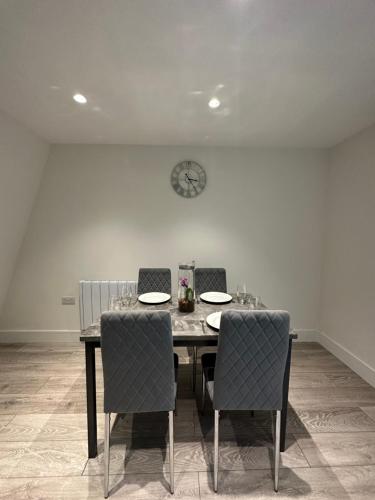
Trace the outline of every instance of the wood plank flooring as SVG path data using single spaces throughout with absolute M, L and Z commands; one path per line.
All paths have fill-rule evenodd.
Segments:
M 180 362 L 178 397 L 178 413 L 175 419 L 175 496 L 180 499 L 288 499 L 324 500 L 339 499 L 369 500 L 375 498 L 375 390 L 317 343 L 295 344 L 292 363 L 288 424 L 287 449 L 282 456 L 279 494 L 274 495 L 272 478 L 272 421 L 269 412 L 223 414 L 220 424 L 220 460 L 219 495 L 213 492 L 211 466 L 212 462 L 213 414 L 209 403 L 203 416 L 198 410 L 200 395 L 195 396 L 191 389 L 191 368 L 186 350 L 179 350 Z M 99 456 L 95 459 L 87 460 L 84 353 L 81 344 L 0 344 L 0 499 L 103 499 L 103 425 L 102 400 L 103 386 L 99 351 L 97 357 Z M 111 498 L 150 499 L 169 499 L 168 423 L 166 414 L 117 416 L 112 433 L 110 477 Z

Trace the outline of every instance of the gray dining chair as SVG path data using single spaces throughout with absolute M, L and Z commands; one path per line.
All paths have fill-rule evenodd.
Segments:
M 196 268 L 195 273 L 195 286 L 197 297 L 202 293 L 209 292 L 209 291 L 222 292 L 226 293 L 227 291 L 226 270 L 223 268 Z
M 111 413 L 143 413 L 168 411 L 169 416 L 170 487 L 170 492 L 174 493 L 174 448 L 173 423 L 177 385 L 177 375 L 178 357 L 173 352 L 173 344 L 170 312 L 164 311 L 145 311 L 109 312 L 103 313 L 101 317 L 101 347 L 103 367 L 104 391 L 105 432 L 104 445 L 104 497 L 108 498 L 110 451 L 110 423 Z
M 241 410 L 267 410 L 276 411 L 276 425 L 274 454 L 275 464 L 274 489 L 278 491 L 280 459 L 280 446 L 281 412 L 283 400 L 283 382 L 287 359 L 289 344 L 289 314 L 284 311 L 242 311 L 230 310 L 222 312 L 217 353 L 202 354 L 202 411 L 206 394 L 212 399 L 214 411 L 214 491 L 218 491 L 219 435 L 219 419 L 220 411 Z
M 171 273 L 170 269 L 166 268 L 139 268 L 138 285 L 138 294 L 140 295 L 144 293 L 155 292 L 161 292 L 171 294 Z

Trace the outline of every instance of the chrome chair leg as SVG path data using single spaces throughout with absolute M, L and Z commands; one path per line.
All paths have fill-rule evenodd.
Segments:
M 274 451 L 275 457 L 275 468 L 274 489 L 276 493 L 278 490 L 279 479 L 280 459 L 280 444 L 281 422 L 281 411 L 277 409 L 276 414 L 276 426 L 275 447 Z
M 219 455 L 218 457 L 219 449 L 219 410 L 215 410 L 214 415 L 214 491 L 217 492 L 218 490 L 218 471 Z
M 170 491 L 172 495 L 174 492 L 174 419 L 174 413 L 173 411 L 169 411 L 169 439 L 170 469 Z
M 201 412 L 203 416 L 205 406 L 205 402 L 206 384 L 205 376 L 202 368 L 202 391 L 201 408 Z
M 110 453 L 110 426 L 111 416 L 110 412 L 105 414 L 104 445 L 104 498 L 108 498 L 109 490 L 109 475 Z

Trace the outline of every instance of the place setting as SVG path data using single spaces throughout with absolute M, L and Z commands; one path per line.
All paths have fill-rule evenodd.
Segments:
M 171 298 L 171 295 L 167 293 L 159 292 L 147 292 L 149 293 L 145 293 L 138 296 L 138 300 L 141 304 L 150 305 L 159 305 L 164 304 L 170 302 Z
M 205 292 L 201 294 L 200 295 L 200 300 L 205 303 L 210 304 L 215 304 L 222 305 L 230 303 L 233 301 L 233 298 L 229 293 L 211 291 L 209 292 Z
M 221 292 L 207 292 L 200 295 L 201 301 L 208 304 L 217 305 L 223 305 L 233 303 L 234 310 L 238 304 L 243 310 L 242 306 L 246 306 L 246 309 L 253 310 L 262 309 L 262 304 L 260 296 L 255 296 L 247 292 L 247 288 L 246 284 L 241 284 L 237 286 L 236 301 L 230 294 Z M 220 332 L 220 324 L 222 313 L 222 311 L 215 311 L 206 316 L 205 322 L 208 327 L 216 332 Z

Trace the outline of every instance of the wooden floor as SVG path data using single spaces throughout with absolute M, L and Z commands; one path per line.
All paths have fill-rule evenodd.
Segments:
M 195 498 L 256 499 L 375 499 L 375 390 L 324 349 L 317 344 L 300 343 L 295 345 L 292 364 L 287 450 L 283 453 L 279 494 L 273 493 L 272 472 L 272 436 L 270 415 L 266 413 L 224 415 L 221 421 L 219 495 L 213 493 L 211 468 L 212 458 L 213 414 L 208 403 L 204 418 L 199 414 L 195 397 L 191 390 L 190 366 L 182 364 L 179 375 L 178 414 L 175 420 L 175 496 L 181 499 Z M 99 455 L 97 459 L 87 460 L 84 363 L 84 351 L 80 345 L 0 344 L 0 499 L 73 499 L 102 498 L 103 465 L 102 458 L 103 414 L 99 414 Z M 110 489 L 112 498 L 151 499 L 171 498 L 168 489 L 167 416 L 162 414 L 118 417 L 112 433 Z M 100 358 L 97 354 L 99 411 L 102 412 L 102 384 Z

